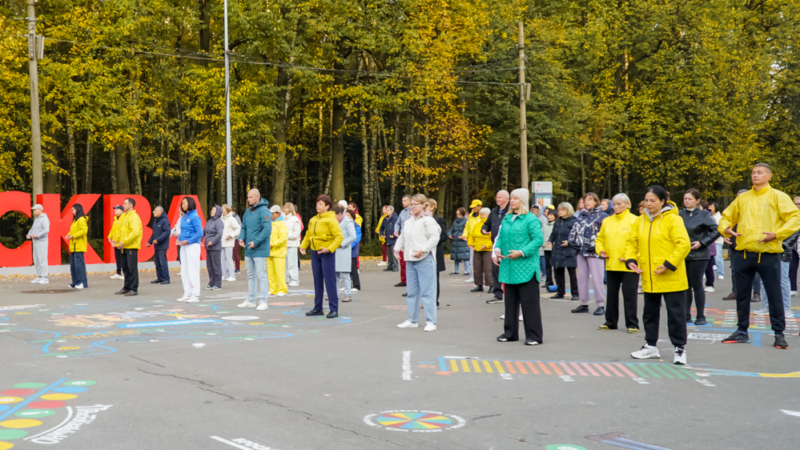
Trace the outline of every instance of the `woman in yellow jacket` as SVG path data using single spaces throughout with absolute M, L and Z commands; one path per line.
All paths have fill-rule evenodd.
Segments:
M 386 206 L 384 205 L 382 208 L 382 215 L 379 220 L 375 229 L 375 233 L 378 234 L 381 245 L 382 255 L 382 261 L 377 264 L 379 266 L 387 266 L 387 252 L 388 248 L 384 237 L 380 236 L 380 231 L 383 221 L 387 216 Z
M 281 207 L 277 205 L 273 205 L 270 209 L 272 216 L 272 226 L 270 238 L 270 253 L 267 259 L 269 286 L 270 294 L 282 297 L 286 295 L 288 291 L 286 280 L 286 260 L 288 240 L 288 228 L 284 219 Z
M 627 194 L 621 193 L 614 196 L 612 200 L 612 206 L 615 214 L 603 221 L 595 242 L 595 252 L 606 260 L 607 286 L 607 292 L 605 316 L 605 323 L 598 328 L 602 330 L 614 330 L 618 328 L 619 310 L 619 292 L 621 287 L 625 312 L 625 325 L 629 333 L 635 333 L 639 331 L 639 323 L 637 315 L 637 291 L 639 280 L 639 274 L 625 266 L 625 248 L 629 234 L 638 217 L 630 212 L 631 202 Z
M 684 260 L 690 251 L 691 245 L 686 228 L 675 204 L 669 200 L 669 193 L 662 186 L 651 186 L 646 190 L 644 214 L 635 221 L 628 237 L 625 255 L 627 267 L 643 277 L 644 303 L 643 320 L 646 336 L 646 344 L 639 350 L 630 355 L 637 359 L 661 358 L 657 347 L 661 302 L 663 296 L 668 316 L 668 327 L 670 340 L 674 346 L 674 364 L 686 364 L 686 353 L 684 349 L 687 338 L 687 331 L 685 319 L 685 292 L 688 288 L 688 284 Z
M 332 199 L 325 194 L 318 196 L 316 204 L 317 215 L 311 218 L 306 234 L 300 246 L 300 253 L 306 255 L 306 249 L 310 249 L 315 290 L 315 308 L 305 314 L 309 316 L 323 315 L 323 296 L 325 287 L 327 288 L 330 310 L 327 318 L 338 318 L 338 292 L 336 280 L 335 251 L 341 245 L 343 238 L 339 223 L 334 213 L 330 209 L 332 205 Z
M 65 239 L 69 241 L 70 263 L 70 268 L 72 283 L 68 284 L 70 288 L 79 289 L 83 289 L 88 288 L 88 283 L 84 256 L 87 248 L 87 239 L 88 229 L 87 218 L 84 212 L 82 205 L 76 203 L 72 208 L 73 220 L 68 233 Z
M 473 276 L 476 287 L 470 292 L 483 292 L 483 285 L 492 287 L 494 283 L 491 269 L 492 265 L 491 251 L 492 247 L 491 234 L 483 234 L 482 229 L 491 211 L 489 208 L 481 208 L 478 220 L 474 222 L 468 235 L 468 244 L 473 253 Z

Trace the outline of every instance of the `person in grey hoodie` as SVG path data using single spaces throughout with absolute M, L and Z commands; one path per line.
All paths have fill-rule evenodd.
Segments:
M 222 273 L 222 240 L 224 228 L 224 224 L 221 219 L 222 209 L 219 205 L 215 205 L 212 209 L 210 216 L 205 226 L 204 231 L 207 269 L 209 277 L 209 283 L 205 288 L 209 290 L 217 290 L 221 289 Z
M 45 284 L 49 284 L 48 275 L 48 241 L 47 236 L 49 232 L 50 224 L 47 214 L 43 212 L 43 206 L 37 203 L 32 209 L 34 220 L 33 224 L 25 239 L 31 239 L 33 244 L 33 255 L 34 265 L 37 276 L 31 283 Z

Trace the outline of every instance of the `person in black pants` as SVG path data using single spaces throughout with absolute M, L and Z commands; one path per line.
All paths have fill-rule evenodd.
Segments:
M 553 268 L 551 264 L 552 254 L 552 243 L 548 242 L 552 232 L 556 217 L 555 207 L 551 205 L 544 209 L 544 214 L 547 222 L 543 224 L 543 233 L 545 242 L 545 246 L 543 248 L 544 252 L 545 264 L 544 270 L 545 274 L 545 287 L 547 288 L 556 284 L 554 281 L 553 272 Z
M 685 314 L 687 323 L 691 322 L 691 310 L 693 293 L 697 311 L 695 325 L 705 325 L 705 292 L 703 284 L 703 277 L 710 258 L 709 248 L 720 235 L 717 230 L 717 223 L 709 212 L 702 209 L 698 206 L 700 195 L 699 191 L 695 189 L 690 189 L 684 193 L 684 208 L 679 213 L 682 218 L 691 242 L 691 250 L 685 261 L 689 288 L 686 292 L 686 310 Z
M 428 198 L 428 210 L 441 229 L 439 242 L 436 249 L 436 256 L 437 270 L 436 277 L 437 287 L 436 298 L 437 310 L 439 306 L 440 291 L 441 293 L 440 284 L 439 273 L 446 270 L 445 260 L 443 246 L 446 241 L 449 240 L 448 229 L 443 218 L 435 215 L 435 212 L 438 206 L 438 202 L 436 200 Z
M 138 295 L 139 280 L 138 267 L 138 252 L 141 246 L 142 231 L 143 232 L 141 219 L 135 209 L 135 200 L 132 198 L 127 198 L 123 203 L 125 214 L 120 217 L 119 234 L 120 239 L 118 246 L 122 252 L 122 266 L 124 274 L 124 284 L 122 289 L 114 294 L 118 295 L 133 296 Z
M 554 299 L 565 299 L 565 275 L 564 270 L 566 269 L 569 274 L 572 300 L 579 300 L 578 286 L 576 276 L 577 260 L 576 256 L 577 250 L 568 243 L 569 236 L 573 227 L 577 222 L 572 205 L 567 202 L 564 202 L 558 205 L 557 211 L 558 217 L 555 221 L 553 227 L 549 240 L 552 250 L 550 263 L 553 267 L 557 289 L 557 294 L 549 298 Z
M 508 211 L 509 207 L 509 193 L 505 190 L 501 190 L 497 192 L 495 199 L 497 206 L 492 209 L 488 217 L 481 230 L 482 234 L 491 236 L 492 243 L 496 240 L 501 223 Z M 491 270 L 493 283 L 488 292 L 494 294 L 494 298 L 487 300 L 487 303 L 499 303 L 503 301 L 503 296 L 502 285 L 499 281 L 499 266 L 491 264 Z
M 154 246 L 154 261 L 156 272 L 156 280 L 151 281 L 151 284 L 170 284 L 170 279 L 167 258 L 166 254 L 169 247 L 169 238 L 171 230 L 169 222 L 162 206 L 157 206 L 153 212 L 154 219 L 152 228 L 153 232 L 146 246 Z

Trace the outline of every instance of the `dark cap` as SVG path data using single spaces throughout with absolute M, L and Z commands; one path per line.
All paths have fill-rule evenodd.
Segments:
M 124 207 L 121 205 L 117 205 L 112 208 L 114 209 L 118 209 L 124 211 Z

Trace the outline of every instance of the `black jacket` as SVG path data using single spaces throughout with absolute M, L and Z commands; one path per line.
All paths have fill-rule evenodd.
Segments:
M 784 252 L 781 257 L 781 260 L 785 262 L 790 262 L 792 259 L 792 253 L 800 236 L 800 230 L 799 230 L 783 241 L 782 245 L 784 250 Z
M 691 250 L 689 254 L 685 259 L 689 261 L 706 260 L 710 259 L 709 245 L 714 245 L 715 240 L 720 237 L 717 227 L 717 224 L 710 212 L 697 208 L 692 211 L 685 209 L 680 210 L 679 214 L 683 220 L 689 236 L 690 242 L 700 242 L 701 246 L 695 250 Z
M 491 232 L 491 239 L 493 243 L 496 239 L 502 222 L 510 207 L 510 201 L 502 211 L 498 205 L 492 209 L 487 219 L 482 228 L 482 231 Z
M 577 267 L 577 249 L 570 245 L 563 247 L 561 245 L 563 241 L 569 241 L 569 236 L 574 225 L 579 221 L 574 215 L 564 219 L 560 217 L 554 221 L 553 228 L 549 241 L 552 245 L 550 264 L 554 267 L 560 267 L 573 268 Z
M 444 219 L 438 216 L 433 215 L 433 219 L 437 222 L 441 229 L 439 242 L 437 246 L 436 260 L 437 264 L 437 271 L 441 272 L 446 270 L 444 252 L 443 247 L 444 243 L 448 240 L 448 230 L 445 223 Z
M 154 218 L 152 229 L 153 232 L 147 244 L 152 244 L 154 240 L 158 242 L 154 245 L 154 249 L 159 250 L 169 249 L 170 224 L 164 212 L 158 217 Z
M 380 236 L 385 238 L 386 245 L 395 245 L 397 238 L 391 237 L 394 233 L 395 225 L 398 219 L 398 215 L 394 212 L 392 212 L 391 216 L 386 217 L 381 224 L 380 231 Z

